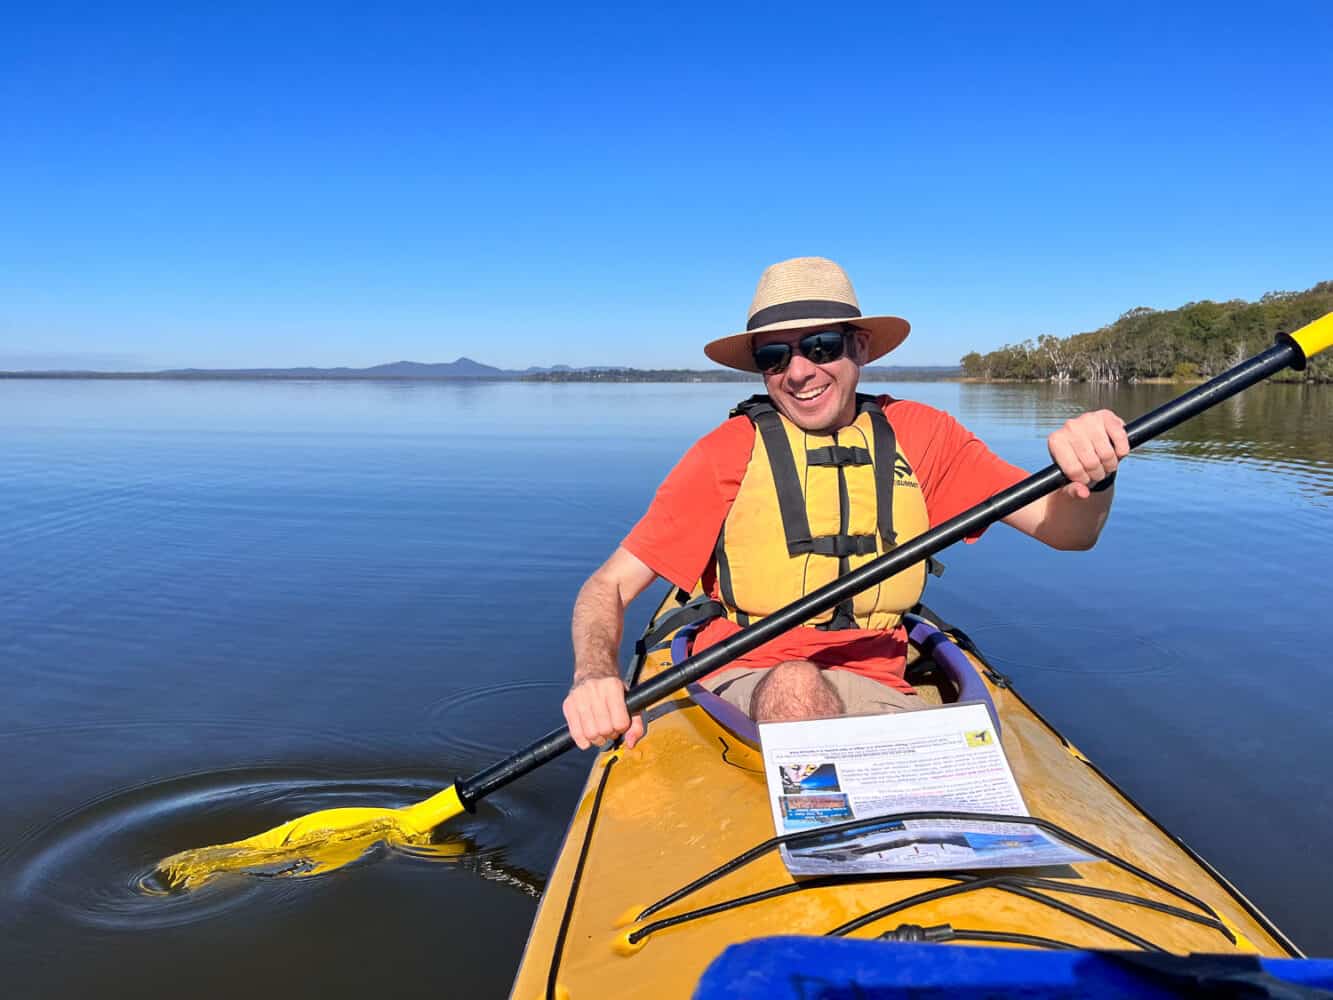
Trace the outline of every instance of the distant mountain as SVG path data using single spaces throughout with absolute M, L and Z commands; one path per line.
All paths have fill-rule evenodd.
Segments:
M 460 357 L 456 361 L 447 363 L 422 363 L 407 361 L 401 361 L 359 370 L 362 377 L 454 378 L 500 378 L 510 374 L 502 369 L 480 363 L 466 357 Z
M 510 371 L 509 374 L 526 375 L 537 375 L 585 372 L 602 372 L 632 370 L 638 369 L 628 369 L 623 366 L 583 366 L 575 367 L 563 364 L 547 367 L 531 366 L 520 371 Z
M 344 367 L 332 368 L 301 367 L 297 368 L 217 369 L 181 369 L 139 374 L 150 374 L 156 377 L 209 378 L 318 378 L 326 379 L 405 378 L 429 379 L 434 378 L 479 378 L 492 379 L 509 377 L 512 373 L 496 367 L 482 364 L 465 357 L 461 357 L 455 361 L 447 363 L 425 363 L 401 361 L 358 369 Z

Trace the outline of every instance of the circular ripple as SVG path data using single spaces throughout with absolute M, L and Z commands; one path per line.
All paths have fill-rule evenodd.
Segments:
M 294 770 L 252 769 L 198 775 L 141 786 L 96 800 L 31 832 L 8 851 L 2 867 L 13 876 L 6 884 L 7 910 L 43 910 L 45 918 L 111 929 L 171 927 L 211 919 L 263 897 L 262 906 L 269 913 L 295 899 L 305 879 L 246 874 L 221 876 L 190 892 L 169 892 L 154 878 L 159 860 L 180 850 L 239 839 L 265 830 L 297 815 L 344 805 L 401 807 L 431 795 L 449 781 L 437 775 L 412 778 L 344 780 Z M 353 864 L 364 865 L 385 856 L 452 865 L 531 890 L 537 879 L 505 861 L 508 853 L 540 835 L 540 812 L 516 799 L 481 802 L 477 814 L 460 817 L 441 827 L 434 843 L 410 848 L 378 845 Z
M 515 718 L 540 718 L 547 713 L 552 726 L 560 722 L 560 703 L 569 686 L 566 681 L 526 680 L 472 689 L 443 697 L 430 704 L 427 709 L 434 738 L 440 744 L 453 750 L 502 756 L 515 748 L 513 723 Z
M 1120 628 L 1020 623 L 970 626 L 967 630 L 989 661 L 1019 673 L 1024 670 L 1090 675 L 1097 674 L 1139 675 L 1170 670 L 1180 661 L 1180 654 L 1167 645 Z M 1031 642 L 1033 636 L 1040 637 L 1036 645 Z M 1018 649 L 1017 653 L 1007 653 L 1005 649 Z

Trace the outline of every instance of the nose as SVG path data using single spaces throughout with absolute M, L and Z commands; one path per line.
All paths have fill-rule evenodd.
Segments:
M 787 374 L 788 379 L 799 382 L 807 379 L 815 374 L 817 366 L 811 361 L 798 351 L 793 351 L 793 355 L 788 365 Z

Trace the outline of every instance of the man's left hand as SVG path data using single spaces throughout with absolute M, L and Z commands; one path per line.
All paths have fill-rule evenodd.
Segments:
M 1048 448 L 1052 459 L 1071 481 L 1062 491 L 1071 498 L 1086 499 L 1091 495 L 1090 487 L 1115 472 L 1119 461 L 1129 454 L 1130 448 L 1123 419 L 1109 409 L 1084 413 L 1069 420 L 1048 438 Z

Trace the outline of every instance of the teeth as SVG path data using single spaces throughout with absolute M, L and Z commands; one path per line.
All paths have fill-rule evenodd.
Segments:
M 798 400 L 807 401 L 816 398 L 826 390 L 827 386 L 819 387 L 819 388 L 793 394 Z

